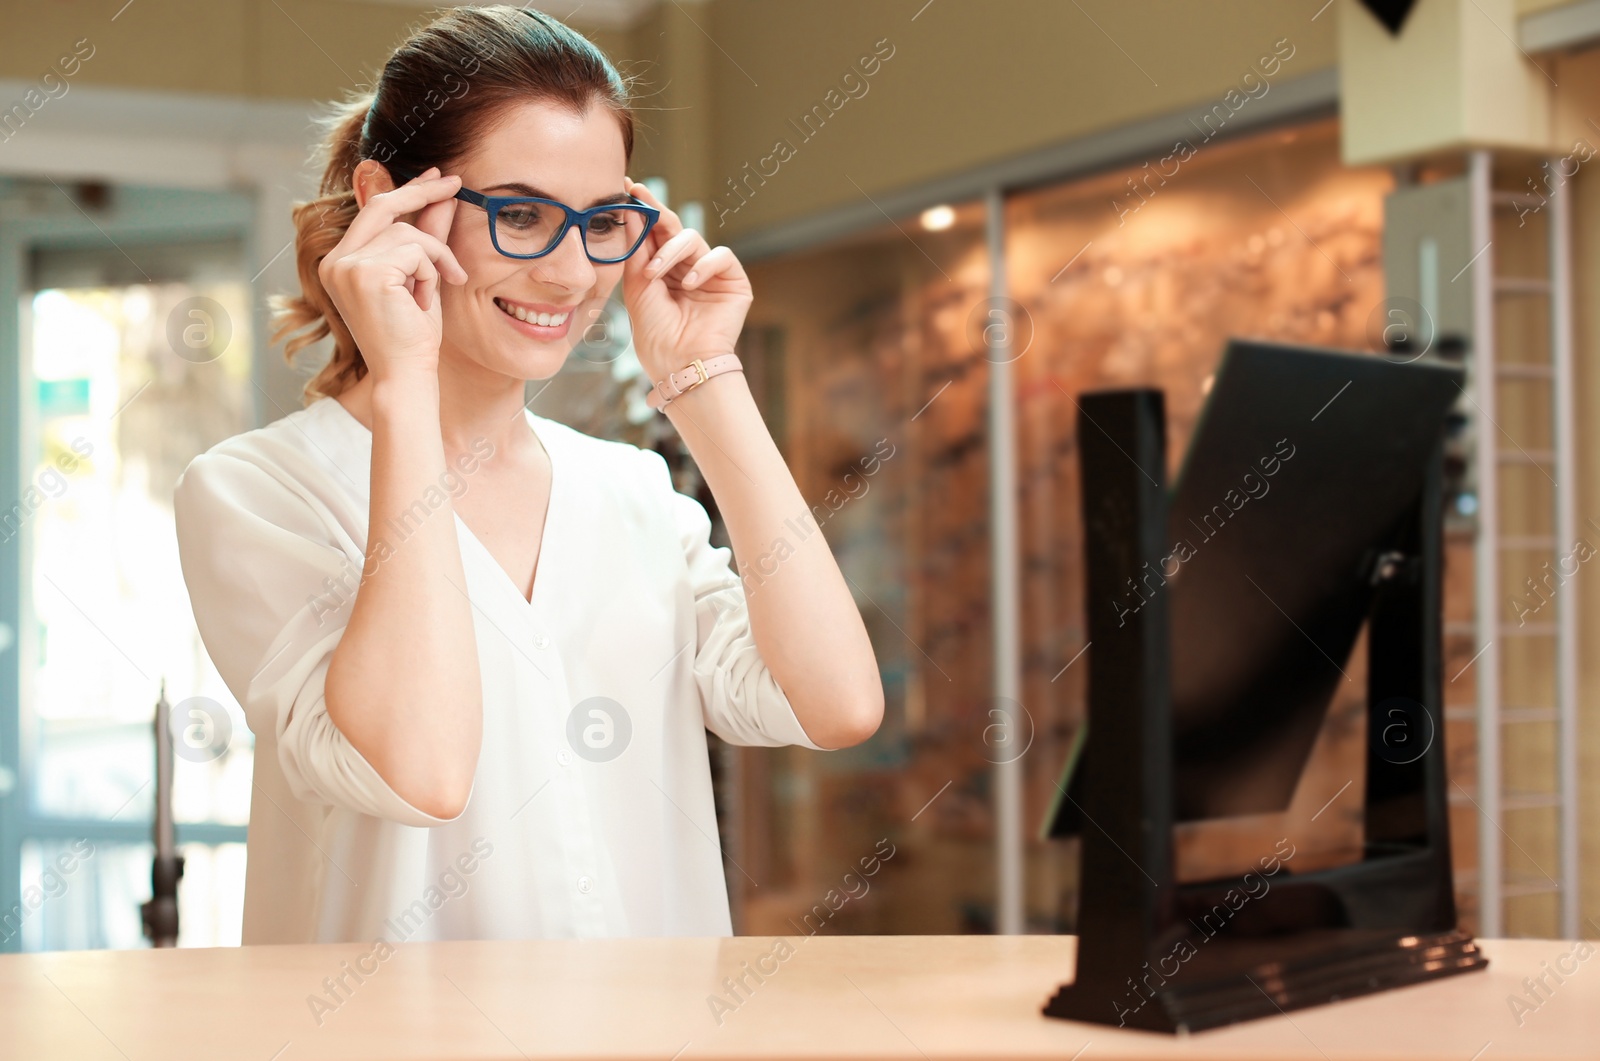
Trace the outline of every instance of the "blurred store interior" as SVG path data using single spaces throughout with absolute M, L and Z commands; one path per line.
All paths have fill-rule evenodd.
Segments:
M 1444 721 L 1457 900 L 1465 928 L 1487 936 L 1600 936 L 1600 578 L 1571 557 L 1600 534 L 1600 179 L 1588 163 L 1600 141 L 1600 1 L 1419 0 L 1396 35 L 1356 0 L 1084 1 L 994 0 L 575 0 L 545 9 L 586 33 L 635 81 L 641 129 L 631 172 L 748 268 L 757 294 L 740 346 L 763 413 L 853 587 L 883 670 L 886 721 L 870 742 L 838 753 L 712 745 L 735 932 L 785 933 L 829 894 L 848 895 L 828 931 L 854 933 L 1071 933 L 1077 921 L 1077 842 L 1040 838 L 1085 709 L 1083 540 L 1075 437 L 1078 394 L 1105 387 L 1163 387 L 1174 469 L 1230 336 L 1375 352 L 1403 343 L 1467 366 L 1446 530 Z M 150 897 L 154 704 L 205 697 L 227 705 L 233 733 L 218 755 L 177 758 L 173 797 L 184 875 L 180 946 L 238 944 L 251 798 L 251 735 L 195 632 L 173 538 L 172 483 L 195 453 L 294 410 L 323 346 L 290 363 L 266 341 L 266 299 L 296 285 L 289 205 L 312 191 L 311 119 L 356 86 L 431 5 L 390 0 L 80 0 L 36 5 L 0 32 L 0 365 L 0 554 L 0 951 L 146 947 L 138 906 Z M 1292 802 L 1280 814 L 1181 825 L 1176 838 L 1179 877 L 1200 879 L 1288 829 L 1311 867 L 1360 858 L 1366 703 L 1355 690 L 1333 703 Z M 715 502 L 642 394 L 647 386 L 620 326 L 581 346 L 554 380 L 529 384 L 534 412 L 671 455 L 681 491 Z M 896 852 L 858 895 L 840 881 L 884 837 Z M 990 330 L 1003 329 L 1008 357 L 995 360 Z

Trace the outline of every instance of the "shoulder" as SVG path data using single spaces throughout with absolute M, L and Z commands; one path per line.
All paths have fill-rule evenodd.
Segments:
M 606 439 L 590 435 L 563 423 L 530 413 L 541 440 L 553 443 L 576 465 L 590 475 L 614 482 L 623 481 L 636 485 L 642 482 L 652 487 L 673 489 L 670 469 L 660 453 L 623 441 Z
M 174 505 L 180 509 L 199 499 L 248 507 L 268 496 L 312 498 L 337 479 L 363 444 L 358 432 L 365 430 L 333 399 L 326 397 L 263 426 L 223 439 L 192 459 L 180 475 L 174 487 Z
M 345 450 L 367 430 L 348 413 L 335 398 L 319 398 L 310 405 L 282 416 L 261 427 L 236 434 L 217 443 L 200 456 L 219 456 L 261 462 L 280 457 L 287 453 L 303 453 L 309 450 Z

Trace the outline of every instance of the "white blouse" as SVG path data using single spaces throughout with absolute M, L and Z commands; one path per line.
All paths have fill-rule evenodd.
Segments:
M 732 935 L 705 729 L 734 744 L 815 748 L 759 654 L 728 548 L 709 545 L 710 519 L 701 503 L 675 490 L 665 460 L 653 451 L 595 438 L 528 411 L 527 420 L 551 458 L 552 486 L 531 603 L 458 515 L 455 519 L 474 619 L 483 687 L 483 741 L 471 794 L 461 815 L 441 820 L 401 798 L 331 722 L 323 698 L 325 671 L 350 615 L 367 549 L 372 433 L 335 399 L 323 398 L 264 427 L 227 439 L 193 460 L 176 485 L 175 508 L 183 573 L 206 650 L 242 708 L 256 740 L 242 943 Z M 454 476 L 420 500 L 430 514 L 461 484 Z

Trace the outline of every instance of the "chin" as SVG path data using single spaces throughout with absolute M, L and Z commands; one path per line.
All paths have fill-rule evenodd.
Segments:
M 524 380 L 546 380 L 556 375 L 564 365 L 570 353 L 571 344 L 567 342 L 526 342 L 500 345 L 496 348 L 495 364 L 491 366 L 507 375 Z

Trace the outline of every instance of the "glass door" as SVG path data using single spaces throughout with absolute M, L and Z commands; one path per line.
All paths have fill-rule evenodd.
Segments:
M 54 246 L 46 239 L 32 241 L 17 285 L 17 415 L 0 450 L 17 454 L 18 503 L 0 515 L 0 538 L 17 560 L 16 700 L 1 703 L 16 744 L 0 864 L 0 951 L 146 947 L 139 906 L 151 897 L 155 705 L 163 693 L 173 708 L 175 744 L 174 810 L 185 871 L 179 888 L 181 946 L 231 945 L 240 940 L 253 742 L 241 711 L 212 665 L 196 630 L 178 558 L 172 508 L 172 486 L 190 459 L 220 440 L 254 426 L 251 313 L 245 228 L 185 240 L 180 219 L 169 242 L 135 242 L 103 232 L 94 240 Z
M 795 539 L 821 532 L 838 560 L 873 641 L 885 692 L 885 718 L 876 736 L 858 747 L 821 756 L 794 748 L 740 748 L 745 804 L 730 886 L 742 934 L 992 933 L 997 917 L 992 778 L 1000 749 L 992 742 L 986 328 L 992 324 L 982 202 L 960 202 L 891 221 L 833 243 L 749 266 L 757 296 L 742 339 L 767 416 L 810 509 L 788 522 Z M 762 555 L 737 558 L 749 592 L 779 571 L 788 542 L 780 540 Z

